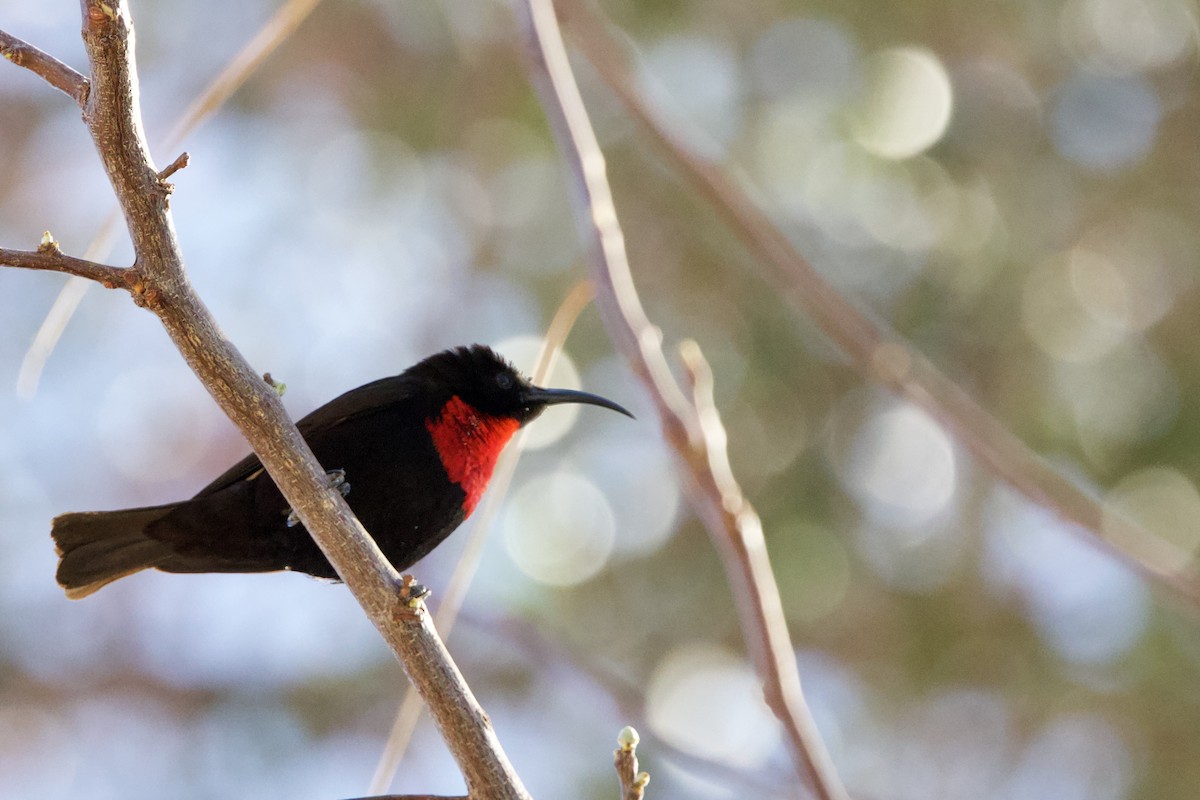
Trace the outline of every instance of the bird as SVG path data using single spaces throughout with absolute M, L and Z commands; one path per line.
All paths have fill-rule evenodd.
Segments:
M 410 567 L 448 537 L 474 510 L 485 490 L 501 451 L 517 431 L 554 404 L 577 403 L 599 406 L 633 417 L 624 407 L 601 396 L 581 391 L 537 387 L 490 347 L 476 344 L 446 350 L 424 359 L 398 375 L 377 380 L 344 393 L 301 419 L 296 425 L 317 458 L 386 557 L 398 571 Z M 336 581 L 337 574 L 254 454 L 242 459 L 188 500 L 148 507 L 107 511 L 66 513 L 53 518 L 51 535 L 60 558 L 55 578 L 70 599 L 80 599 L 117 580 L 149 568 L 171 573 L 250 573 L 289 570 Z

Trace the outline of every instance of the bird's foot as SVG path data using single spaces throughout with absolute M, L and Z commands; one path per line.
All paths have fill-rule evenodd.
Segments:
M 346 471 L 342 469 L 331 470 L 326 473 L 329 479 L 329 484 L 330 488 L 337 488 L 343 497 L 347 497 L 351 489 L 351 485 L 346 480 Z
M 340 493 L 343 497 L 347 497 L 351 489 L 351 485 L 346 481 L 346 471 L 343 469 L 328 470 L 326 474 L 329 480 L 329 487 L 338 489 Z M 295 511 L 289 508 L 287 511 L 286 525 L 290 528 L 299 524 L 300 520 Z
M 418 603 L 431 594 L 430 589 L 424 585 L 416 582 L 414 576 L 410 574 L 403 574 L 400 592 L 401 599 L 408 607 L 415 607 Z

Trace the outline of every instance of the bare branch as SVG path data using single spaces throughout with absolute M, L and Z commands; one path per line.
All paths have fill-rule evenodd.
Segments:
M 411 595 L 412 579 L 401 580 L 338 493 L 329 489 L 326 474 L 285 412 L 277 393 L 260 378 L 223 334 L 189 283 L 168 204 L 169 191 L 152 162 L 142 126 L 133 42 L 133 25 L 126 0 L 81 0 L 84 43 L 91 67 L 90 89 L 83 115 L 122 210 L 135 249 L 135 266 L 126 272 L 126 281 L 141 303 L 158 315 L 174 343 L 212 396 L 243 433 L 293 509 L 396 654 L 427 704 L 463 774 L 470 794 L 477 800 L 526 800 L 528 796 L 501 749 L 490 724 L 436 634 L 420 597 Z
M 468 537 L 434 615 L 434 624 L 446 640 L 450 636 L 472 581 L 482 559 L 488 531 L 506 495 L 522 452 L 526 431 L 522 429 L 501 456 L 497 464 L 481 507 L 474 513 Z M 595 296 L 590 281 L 584 280 L 571 289 L 557 309 L 547 329 L 541 353 L 530 377 L 535 385 L 544 385 L 562 348 L 579 315 Z M 419 718 L 421 700 L 409 686 L 398 709 L 386 743 L 368 789 L 373 794 L 386 790 L 392 783 L 409 744 Z
M 28 69 L 41 77 L 54 87 L 67 94 L 82 108 L 86 103 L 89 86 L 88 79 L 67 65 L 34 46 L 0 29 L 0 55 L 18 66 Z
M 180 170 L 188 166 L 190 159 L 189 153 L 183 152 L 169 165 L 158 173 L 158 177 L 160 181 L 165 181 L 170 177 Z
M 0 267 L 10 267 L 35 270 L 55 271 L 92 280 L 102 284 L 107 288 L 127 287 L 126 278 L 131 274 L 130 270 L 101 264 L 95 262 L 66 255 L 59 248 L 58 244 L 47 233 L 45 243 L 35 251 L 25 251 L 0 248 Z
M 639 740 L 638 731 L 627 725 L 618 735 L 618 746 L 614 753 L 614 764 L 622 790 L 621 800 L 644 800 L 644 793 L 650 778 L 648 773 L 640 771 L 636 751 Z
M 747 248 L 768 269 L 763 273 L 791 306 L 811 319 L 848 355 L 859 372 L 931 414 L 991 472 L 1034 503 L 1051 510 L 1094 545 L 1185 600 L 1193 610 L 1200 604 L 1200 584 L 1195 577 L 1164 570 L 1125 550 L 1105 536 L 1104 521 L 1106 513 L 1096 497 L 1049 464 L 893 330 L 871 319 L 822 277 L 736 181 L 729 178 L 720 167 L 682 144 L 637 92 L 623 49 L 601 19 L 579 0 L 561 0 L 564 21 L 574 41 L 600 76 L 674 167 L 722 217 Z M 1132 520 L 1121 520 L 1124 536 L 1154 540 L 1154 536 Z
M 632 277 L 621 231 L 606 174 L 605 163 L 573 75 L 550 0 L 522 0 L 515 5 L 521 27 L 527 38 L 531 76 L 568 169 L 578 227 L 591 259 L 599 306 L 611 337 L 647 387 L 656 403 L 666 439 L 675 452 L 688 482 L 690 499 L 720 553 L 739 613 L 743 635 L 762 681 L 767 702 L 783 724 L 798 773 L 822 800 L 842 800 L 846 796 L 805 702 L 778 591 L 771 571 L 759 518 L 741 493 L 728 466 L 722 425 L 711 402 L 711 380 L 697 347 L 689 347 L 689 365 L 695 376 L 695 397 L 689 402 L 671 375 L 661 348 L 661 335 L 644 314 Z

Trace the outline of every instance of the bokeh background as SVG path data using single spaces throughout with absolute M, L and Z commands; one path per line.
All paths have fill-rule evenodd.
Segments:
M 639 50 L 646 89 L 697 149 L 736 170 L 822 274 L 905 335 L 1037 450 L 1164 539 L 1127 544 L 1165 569 L 1189 571 L 1200 536 L 1200 325 L 1200 176 L 1196 6 L 1189 0 L 1047 0 L 680 3 L 604 0 L 602 7 Z M 1192 799 L 1200 776 L 1200 619 L 992 479 L 931 419 L 864 382 L 760 277 L 760 270 L 580 65 L 583 87 L 601 134 L 639 288 L 668 343 L 694 336 L 713 363 L 735 471 L 762 514 L 809 698 L 843 778 L 856 798 Z M 28 347 L 64 278 L 9 269 L 0 279 L 0 798 L 339 798 L 364 794 L 404 682 L 398 667 L 343 588 L 298 576 L 133 576 L 78 604 L 56 588 L 48 522 L 56 513 L 162 502 L 191 494 L 247 450 L 147 315 L 117 293 L 91 289 L 34 388 L 17 382 Z M 525 78 L 509 7 L 494 0 L 327 0 L 218 115 L 192 136 L 172 204 L 193 280 L 228 334 L 256 367 L 289 384 L 285 401 L 297 416 L 356 384 L 397 371 L 439 348 L 477 340 L 499 346 L 528 369 L 537 335 L 584 272 L 557 157 Z M 746 660 L 719 562 L 682 498 L 650 407 L 589 310 L 569 339 L 569 362 L 552 382 L 601 392 L 635 409 L 637 422 L 598 413 L 547 413 L 495 526 L 452 647 L 534 797 L 615 797 L 609 754 L 622 724 L 638 726 L 653 798 L 796 798 L 795 778 Z M 0 244 L 32 249 L 46 228 L 78 255 L 113 205 L 76 107 L 27 72 L 5 66 L 0 71 Z M 276 6 L 260 0 L 135 3 L 146 129 L 155 141 Z M 83 68 L 76 3 L 0 0 L 0 26 Z M 458 794 L 462 782 L 427 720 L 402 767 L 395 791 Z M 438 596 L 461 546 L 461 532 L 417 570 Z M 129 261 L 123 240 L 108 262 Z

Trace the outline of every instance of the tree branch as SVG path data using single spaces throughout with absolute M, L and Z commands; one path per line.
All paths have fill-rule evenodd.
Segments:
M 675 452 L 688 483 L 690 499 L 721 555 L 741 620 L 742 632 L 764 687 L 766 701 L 783 724 L 798 774 L 822 800 L 842 800 L 846 796 L 805 702 L 777 588 L 770 567 L 759 518 L 736 484 L 726 458 L 724 431 L 711 400 L 711 377 L 695 344 L 684 350 L 696 385 L 690 402 L 674 381 L 661 348 L 661 333 L 649 323 L 634 285 L 601 150 L 575 82 L 550 0 L 520 0 L 516 5 L 519 24 L 527 40 L 531 77 L 568 170 L 577 224 L 591 261 L 598 302 L 608 333 L 654 398 L 666 440 Z
M 504 754 L 487 719 L 436 634 L 423 604 L 410 593 L 410 581 L 402 581 L 337 492 L 330 490 L 323 469 L 287 415 L 278 397 L 223 335 L 189 282 L 168 205 L 170 189 L 153 165 L 141 123 L 132 20 L 126 0 L 81 0 L 83 38 L 92 73 L 83 115 L 122 210 L 134 246 L 135 262 L 126 279 L 139 301 L 159 316 L 170 337 L 211 395 L 243 433 L 280 490 L 394 652 L 427 704 L 463 774 L 469 794 L 477 800 L 525 800 L 528 796 Z
M 506 495 L 523 450 L 526 431 L 522 428 L 502 454 L 494 470 L 487 494 L 473 515 L 468 535 L 458 560 L 442 594 L 434 616 L 434 624 L 445 638 L 449 638 L 476 572 L 482 560 L 488 533 Z M 557 309 L 546 331 L 541 352 L 530 376 L 534 385 L 544 385 L 563 346 L 580 313 L 592 301 L 594 294 L 590 281 L 583 280 L 569 292 Z M 405 692 L 368 790 L 372 793 L 379 793 L 390 787 L 407 749 L 419 718 L 420 700 L 410 686 Z
M 757 260 L 768 268 L 763 273 L 789 305 L 810 319 L 847 354 L 858 371 L 935 417 L 987 470 L 1033 502 L 1053 512 L 1095 546 L 1186 601 L 1193 610 L 1200 604 L 1200 584 L 1195 577 L 1167 571 L 1134 555 L 1107 538 L 1103 528 L 1106 514 L 1098 498 L 1049 464 L 893 330 L 869 318 L 818 273 L 737 182 L 729 178 L 719 166 L 690 150 L 664 125 L 636 89 L 627 57 L 604 21 L 579 0 L 561 0 L 564 22 L 577 46 L 634 119 L 643 126 L 666 159 L 719 214 Z M 1133 520 L 1120 520 L 1125 535 L 1151 540 L 1156 538 Z
M 131 274 L 130 270 L 101 264 L 83 259 L 76 258 L 62 253 L 57 242 L 52 239 L 47 232 L 42 244 L 37 251 L 25 251 L 0 248 L 0 267 L 8 267 L 59 272 L 90 279 L 102 284 L 107 288 L 128 287 L 126 278 Z
M 190 162 L 190 156 L 188 152 L 183 152 L 169 165 L 163 169 L 158 174 L 159 181 L 165 181 L 180 170 L 187 167 Z
M 627 725 L 618 735 L 618 746 L 614 753 L 614 764 L 622 790 L 621 800 L 644 800 L 644 793 L 650 778 L 648 773 L 640 771 L 636 751 L 639 740 L 638 731 Z
M 88 79 L 67 65 L 32 45 L 0 29 L 0 55 L 18 66 L 27 69 L 43 78 L 52 86 L 67 94 L 82 108 L 86 104 L 89 87 Z

